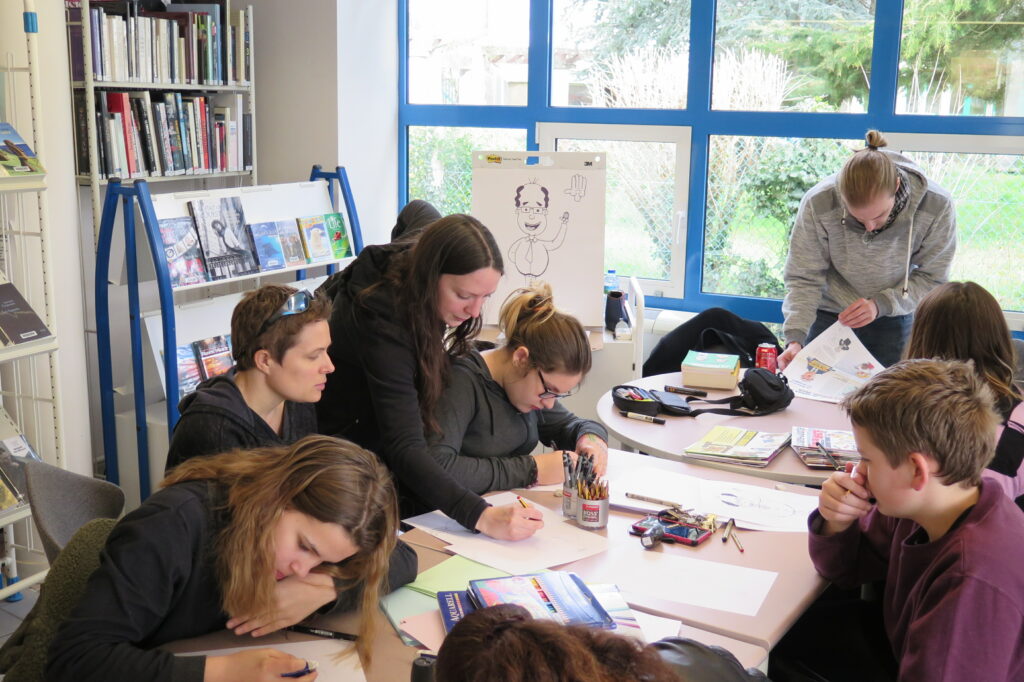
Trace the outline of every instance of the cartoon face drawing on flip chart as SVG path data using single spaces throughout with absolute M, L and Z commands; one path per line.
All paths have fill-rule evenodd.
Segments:
M 495 323 L 502 300 L 514 290 L 542 280 L 550 284 L 559 308 L 577 316 L 586 327 L 602 325 L 603 298 L 605 167 L 603 154 L 579 152 L 474 152 L 473 201 L 472 214 L 486 225 L 495 236 L 505 260 L 505 276 L 484 312 L 485 323 Z

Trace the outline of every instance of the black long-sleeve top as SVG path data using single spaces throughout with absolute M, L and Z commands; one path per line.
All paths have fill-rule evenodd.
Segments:
M 317 406 L 319 432 L 347 438 L 378 454 L 397 477 L 400 487 L 431 508 L 438 509 L 472 530 L 488 504 L 478 495 L 459 482 L 430 456 L 422 419 L 416 381 L 418 365 L 406 322 L 399 317 L 396 291 L 388 285 L 378 286 L 369 296 L 359 296 L 363 291 L 381 281 L 393 256 L 409 246 L 402 243 L 367 246 L 350 266 L 330 278 L 321 288 L 334 300 L 330 327 L 332 342 L 329 353 L 336 370 L 327 377 L 327 386 Z
M 222 594 L 215 574 L 214 540 L 229 520 L 223 506 L 226 491 L 216 482 L 201 480 L 180 483 L 155 493 L 114 527 L 102 552 L 99 567 L 89 579 L 81 601 L 58 630 L 49 650 L 46 679 L 51 682 L 106 682 L 110 680 L 145 680 L 151 682 L 202 682 L 204 674 L 205 656 L 178 657 L 154 648 L 165 643 L 223 629 L 229 617 L 221 610 Z M 391 557 L 387 588 L 394 589 L 415 579 L 417 558 L 412 549 L 400 541 Z M 360 591 L 356 588 L 340 593 L 334 609 L 349 609 L 357 605 Z

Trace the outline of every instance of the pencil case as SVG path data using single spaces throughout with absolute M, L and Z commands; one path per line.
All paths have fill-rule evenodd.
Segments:
M 685 399 L 679 396 L 661 391 L 646 389 L 630 385 L 620 385 L 614 387 L 612 391 L 613 404 L 618 409 L 649 416 L 655 416 L 661 413 L 678 416 L 690 415 L 691 409 Z

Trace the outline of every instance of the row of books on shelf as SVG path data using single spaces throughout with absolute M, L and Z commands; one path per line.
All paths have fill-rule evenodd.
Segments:
M 350 234 L 343 216 L 335 213 L 259 222 L 247 222 L 239 197 L 218 197 L 188 201 L 191 217 L 162 218 L 158 222 L 172 288 L 178 288 L 205 282 L 305 265 L 332 262 L 354 255 Z
M 252 7 L 231 12 L 227 0 L 208 3 L 188 2 L 166 3 L 164 12 L 143 9 L 139 0 L 93 0 L 89 12 L 90 33 L 87 39 L 84 34 L 81 3 L 77 0 L 66 0 L 73 81 L 85 81 L 85 48 L 90 51 L 93 81 L 183 84 L 230 85 L 251 83 L 250 62 L 252 27 Z
M 179 400 L 192 392 L 201 381 L 226 373 L 234 364 L 232 355 L 231 334 L 224 334 L 177 346 L 176 352 L 177 371 L 179 390 Z
M 245 111 L 242 93 L 224 93 L 214 96 L 144 90 L 132 92 L 96 91 L 95 108 L 99 174 L 103 177 L 131 178 L 205 174 L 209 173 L 252 170 L 252 116 Z M 89 174 L 87 93 L 83 90 L 74 90 L 76 126 L 76 159 L 79 174 Z
M 11 124 L 6 122 L 0 122 L 0 177 L 15 177 L 40 175 L 45 172 L 35 153 Z

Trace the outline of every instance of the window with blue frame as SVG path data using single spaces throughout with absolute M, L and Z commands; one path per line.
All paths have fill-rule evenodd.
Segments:
M 1017 0 L 907 0 L 879 3 L 860 0 L 529 0 L 400 0 L 400 202 L 419 196 L 434 201 L 443 212 L 469 210 L 471 149 L 513 148 L 605 151 L 609 159 L 608 227 L 606 265 L 650 283 L 655 305 L 693 310 L 720 304 L 750 318 L 781 321 L 782 272 L 792 221 L 803 192 L 838 169 L 869 128 L 879 129 L 956 198 L 959 244 L 952 277 L 977 281 L 995 294 L 1018 330 L 1023 325 L 1024 290 L 1016 263 L 1024 262 L 1024 85 L 1024 5 Z M 674 127 L 685 132 L 685 145 L 663 133 Z M 582 135 L 571 126 L 600 129 Z

